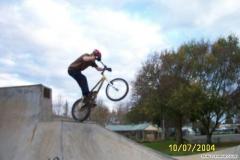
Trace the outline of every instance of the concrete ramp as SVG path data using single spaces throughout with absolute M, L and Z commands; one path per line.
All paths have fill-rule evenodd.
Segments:
M 29 154 L 26 152 L 24 153 L 21 151 L 24 146 L 29 144 L 34 133 L 36 127 L 39 122 L 50 121 L 52 120 L 52 114 L 51 110 L 52 106 L 51 95 L 51 90 L 48 88 L 41 85 L 34 85 L 32 86 L 10 87 L 0 88 L 0 160 L 5 160 L 18 159 L 24 154 Z
M 47 160 L 45 159 L 74 160 L 147 160 L 145 159 L 154 160 L 158 160 L 162 159 L 166 160 L 171 158 L 156 152 L 130 141 L 124 137 L 107 130 L 95 124 L 82 124 L 71 122 L 65 122 L 61 122 L 39 123 L 35 133 L 34 137 L 31 142 L 23 148 L 23 153 L 28 153 L 27 155 L 22 157 L 25 160 L 36 159 Z
M 36 85 L 34 86 L 13 87 L 7 88 L 0 88 L 0 160 L 147 160 L 167 160 L 172 158 L 144 147 L 122 136 L 112 132 L 95 124 L 60 121 L 53 121 L 51 114 L 51 90 L 41 85 Z
M 160 154 L 133 142 L 126 138 L 117 134 L 107 130 L 95 124 L 84 124 L 64 123 L 63 126 L 63 140 L 64 146 L 69 146 L 63 149 L 64 156 L 75 159 L 91 160 L 95 159 L 106 160 L 153 160 L 165 159 L 163 160 L 171 159 L 169 156 L 167 159 L 166 155 L 162 155 Z M 72 145 L 67 145 L 69 142 L 73 142 Z

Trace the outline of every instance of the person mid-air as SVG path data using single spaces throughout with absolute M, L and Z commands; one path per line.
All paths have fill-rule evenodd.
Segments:
M 82 94 L 84 98 L 83 102 L 87 103 L 89 95 L 90 94 L 87 80 L 86 76 L 83 75 L 82 72 L 84 70 L 90 66 L 94 67 L 95 68 L 99 71 L 103 71 L 103 68 L 99 67 L 98 66 L 95 62 L 95 60 L 100 61 L 101 61 L 101 53 L 99 50 L 95 49 L 91 54 L 86 53 L 82 55 L 73 62 L 72 62 L 68 68 L 68 71 L 69 75 L 75 79 L 80 87 L 82 91 Z

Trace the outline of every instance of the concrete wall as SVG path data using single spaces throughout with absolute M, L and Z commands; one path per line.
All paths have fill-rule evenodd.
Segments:
M 47 94 L 46 89 L 43 85 L 33 85 L 31 86 L 10 87 L 0 88 L 0 160 L 17 160 L 21 154 L 28 154 L 27 152 L 23 152 L 22 149 L 32 141 L 38 126 L 39 122 L 46 122 L 52 120 L 52 109 L 51 90 L 48 90 L 49 99 L 44 96 L 44 89 Z
M 0 117 L 5 117 L 5 119 L 9 119 L 10 120 L 12 118 L 16 120 L 18 119 L 22 119 L 26 118 L 31 120 L 36 119 L 40 121 L 48 121 L 52 119 L 52 90 L 42 85 L 30 85 L 32 86 L 28 86 L 8 87 L 0 88 Z

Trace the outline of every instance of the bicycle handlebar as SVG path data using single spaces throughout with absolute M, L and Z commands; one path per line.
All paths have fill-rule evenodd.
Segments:
M 102 72 L 100 73 L 103 74 L 106 70 L 110 72 L 112 71 L 112 69 L 108 67 L 101 61 L 100 62 L 104 67 Z

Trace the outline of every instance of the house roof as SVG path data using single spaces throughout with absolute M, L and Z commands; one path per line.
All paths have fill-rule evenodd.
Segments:
M 113 131 L 137 131 L 144 130 L 148 128 L 148 131 L 151 127 L 152 130 L 157 130 L 157 128 L 153 129 L 154 127 L 152 126 L 148 123 L 143 123 L 141 124 L 122 125 L 107 125 L 106 128 Z
M 150 125 L 146 128 L 144 129 L 147 131 L 161 131 L 161 129 L 156 127 L 152 125 Z

